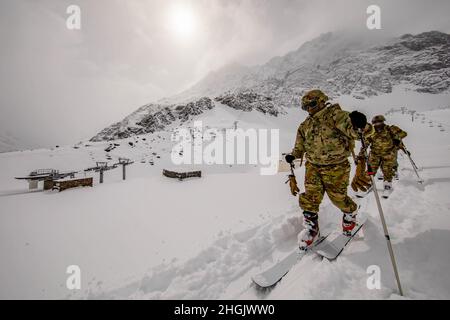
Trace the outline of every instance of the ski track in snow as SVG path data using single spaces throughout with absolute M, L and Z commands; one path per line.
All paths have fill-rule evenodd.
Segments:
M 157 299 L 207 299 L 234 298 L 245 293 L 253 288 L 249 280 L 252 274 L 258 271 L 261 266 L 268 266 L 278 258 L 289 253 L 296 243 L 297 234 L 302 228 L 297 206 L 293 206 L 292 210 L 283 213 L 263 224 L 254 228 L 222 237 L 216 241 L 208 248 L 195 257 L 182 264 L 175 263 L 158 266 L 143 278 L 130 284 L 126 287 L 103 293 L 94 294 L 91 298 L 124 298 L 124 297 Z M 322 226 L 326 229 L 331 229 L 326 223 Z M 233 287 L 233 283 L 240 284 Z

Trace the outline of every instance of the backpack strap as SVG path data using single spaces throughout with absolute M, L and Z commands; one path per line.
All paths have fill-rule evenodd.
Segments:
M 387 128 L 392 140 L 399 140 L 395 137 L 395 133 L 392 131 L 394 126 L 392 125 L 387 125 L 388 128 Z
M 348 138 L 348 137 L 343 134 L 341 134 L 343 141 L 346 145 L 346 150 L 349 151 L 352 155 L 355 161 L 356 161 L 356 158 L 354 154 L 354 149 L 355 145 L 354 141 Z M 339 104 L 337 103 L 332 104 L 328 102 L 327 104 L 327 108 L 328 108 L 332 111 L 337 110 L 341 111 L 342 110 Z

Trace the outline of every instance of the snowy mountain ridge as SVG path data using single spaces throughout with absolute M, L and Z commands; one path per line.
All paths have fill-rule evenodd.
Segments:
M 95 141 L 113 140 L 161 130 L 178 120 L 183 123 L 191 116 L 199 114 L 225 100 L 230 107 L 244 111 L 256 110 L 274 116 L 283 112 L 283 108 L 297 106 L 300 98 L 305 91 L 312 88 L 320 88 L 332 97 L 347 95 L 359 99 L 391 93 L 394 87 L 406 84 L 412 91 L 434 94 L 448 92 L 450 87 L 450 34 L 434 31 L 414 35 L 407 34 L 374 46 L 339 34 L 328 33 L 303 44 L 299 49 L 282 57 L 275 57 L 262 66 L 247 67 L 234 64 L 212 73 L 188 90 L 176 96 L 143 106 L 123 120 L 104 129 L 90 140 Z
M 154 104 L 145 105 L 120 122 L 104 129 L 90 140 L 94 142 L 114 140 L 127 138 L 132 136 L 161 131 L 172 125 L 180 125 L 197 116 L 215 107 L 215 103 L 222 103 L 233 109 L 249 112 L 253 110 L 274 116 L 278 115 L 280 111 L 276 108 L 270 97 L 262 96 L 252 91 L 241 91 L 243 92 L 230 93 L 224 94 L 215 98 L 215 102 L 210 97 L 203 97 L 185 104 L 172 104 L 168 105 Z
M 436 93 L 448 90 L 450 86 L 448 78 L 450 65 L 449 61 L 450 35 L 436 31 L 432 31 L 414 35 L 407 34 L 400 37 L 381 42 L 375 39 L 372 43 L 352 38 L 348 35 L 328 33 L 303 44 L 299 49 L 284 56 L 274 58 L 264 65 L 250 68 L 227 67 L 210 75 L 183 94 L 187 96 L 212 92 L 217 83 L 221 83 L 219 90 L 234 90 L 251 89 L 261 94 L 268 94 L 285 106 L 292 106 L 281 94 L 294 95 L 314 87 L 319 87 L 331 95 L 338 96 L 345 94 L 351 94 L 355 96 L 368 97 L 382 93 L 390 93 L 393 86 L 406 82 L 414 85 L 416 91 Z M 235 74 L 235 79 L 229 74 Z M 213 75 L 217 78 L 212 81 Z

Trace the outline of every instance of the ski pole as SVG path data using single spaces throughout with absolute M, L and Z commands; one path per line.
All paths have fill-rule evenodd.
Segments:
M 401 149 L 407 156 L 411 164 L 416 175 L 418 179 L 418 183 L 423 183 L 423 179 L 420 176 L 418 172 L 418 168 L 417 166 L 411 157 L 410 152 L 407 150 L 405 145 L 403 143 Z
M 398 271 L 392 246 L 386 222 L 384 216 L 383 210 L 379 196 L 378 191 L 375 184 L 374 173 L 369 163 L 366 145 L 364 139 L 363 133 L 361 129 L 359 129 L 359 133 L 363 150 L 364 152 L 364 156 L 366 160 L 368 171 L 371 181 L 379 213 L 383 228 L 385 237 L 387 242 L 387 245 L 391 260 L 398 288 L 399 294 L 403 297 L 403 292 Z
M 294 172 L 295 166 L 293 162 L 291 163 L 290 164 L 291 175 L 295 177 L 295 173 Z
M 291 161 L 290 166 L 291 175 L 295 177 L 295 171 L 294 173 L 295 165 L 293 161 L 292 163 Z M 303 163 L 303 155 L 300 160 L 299 168 L 300 167 L 301 167 Z M 283 156 L 287 155 L 285 154 L 287 153 L 282 153 Z
M 295 196 L 297 195 L 297 191 L 299 193 L 300 191 L 297 184 L 296 180 L 295 171 L 294 173 L 295 166 L 294 161 L 293 161 L 289 163 L 290 167 L 290 173 L 286 182 L 284 183 L 290 183 L 291 193 Z M 293 192 L 293 187 L 291 183 L 292 183 L 291 179 L 295 180 L 294 181 L 296 191 L 295 189 Z M 300 167 L 303 161 L 303 157 L 302 157 L 300 165 Z M 284 153 L 283 155 L 285 155 Z

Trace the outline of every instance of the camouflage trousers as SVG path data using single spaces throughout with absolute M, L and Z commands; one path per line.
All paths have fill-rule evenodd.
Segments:
M 394 176 L 398 168 L 397 156 L 398 150 L 396 149 L 391 151 L 381 154 L 371 152 L 369 156 L 369 162 L 371 166 L 373 172 L 376 173 L 380 167 L 383 173 L 384 179 L 385 181 L 392 182 Z
M 342 163 L 334 165 L 315 165 L 309 162 L 305 164 L 306 169 L 305 176 L 305 192 L 300 195 L 299 199 L 300 207 L 305 211 L 313 212 L 317 213 L 325 193 L 326 192 L 332 203 L 342 211 L 348 213 L 354 212 L 357 208 L 357 204 L 347 195 L 347 191 L 349 183 L 350 171 L 350 163 L 346 161 Z
M 398 155 L 399 149 L 396 149 L 395 154 L 396 152 L 396 157 L 395 164 L 393 170 L 394 168 L 394 176 L 395 174 L 398 170 L 399 165 L 398 162 Z

